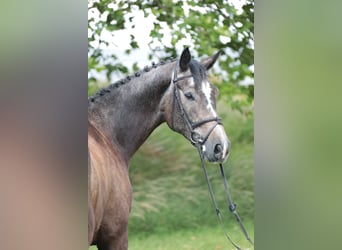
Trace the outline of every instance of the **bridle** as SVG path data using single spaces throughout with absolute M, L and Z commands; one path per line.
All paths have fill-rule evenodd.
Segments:
M 174 129 L 174 110 L 175 102 L 179 106 L 180 113 L 188 128 L 190 132 L 190 140 L 193 145 L 195 145 L 198 151 L 201 161 L 202 168 L 204 173 L 208 188 L 211 200 L 220 224 L 221 225 L 227 239 L 236 249 L 241 250 L 241 248 L 235 243 L 232 240 L 229 236 L 224 226 L 222 215 L 218 207 L 208 175 L 204 160 L 204 154 L 202 148 L 208 138 L 217 125 L 222 125 L 222 119 L 218 117 L 215 117 L 195 122 L 192 121 L 187 113 L 184 108 L 180 98 L 178 82 L 187 78 L 193 77 L 192 74 L 179 77 L 177 75 L 177 69 L 180 61 L 177 61 L 174 68 L 172 80 L 173 88 L 172 118 L 172 129 Z M 229 212 L 233 213 L 244 235 L 249 242 L 254 245 L 253 241 L 250 238 L 236 210 L 236 204 L 232 200 L 229 190 L 222 163 L 219 163 L 220 170 L 223 181 L 228 203 Z M 196 132 L 195 133 L 195 129 L 209 122 L 216 122 L 210 129 L 208 133 L 203 137 Z
M 179 92 L 179 87 L 176 83 L 187 78 L 194 77 L 191 75 L 192 74 L 179 77 L 177 75 L 177 70 L 178 62 L 176 62 L 173 72 L 172 82 L 173 84 L 173 92 L 172 115 L 172 129 L 174 129 L 174 118 L 175 104 L 176 102 L 179 108 L 180 112 L 180 113 L 188 128 L 190 132 L 190 138 L 189 138 L 192 144 L 201 143 L 203 146 L 206 141 L 211 133 L 215 128 L 218 125 L 222 125 L 222 119 L 218 117 L 216 117 L 200 120 L 202 121 L 193 122 L 188 114 L 185 110 L 181 101 L 180 95 Z M 209 122 L 216 122 L 211 128 L 207 134 L 203 137 L 201 137 L 196 131 L 195 133 L 195 129 Z

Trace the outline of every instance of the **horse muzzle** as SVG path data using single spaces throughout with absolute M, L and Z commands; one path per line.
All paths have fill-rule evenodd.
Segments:
M 229 155 L 230 146 L 230 142 L 228 140 L 224 141 L 216 141 L 212 142 L 209 140 L 203 145 L 202 146 L 202 150 L 206 159 L 210 162 L 221 163 L 225 162 L 227 159 Z
M 223 126 L 219 125 L 215 127 L 215 128 L 204 142 L 202 145 L 202 151 L 206 159 L 210 162 L 222 163 L 222 162 L 226 161 L 229 155 L 230 147 L 230 142 L 226 135 L 224 131 Z

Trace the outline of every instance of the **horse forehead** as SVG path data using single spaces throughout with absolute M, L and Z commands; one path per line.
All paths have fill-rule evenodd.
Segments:
M 203 79 L 201 83 L 201 84 L 200 88 L 203 93 L 207 98 L 209 100 L 211 100 L 212 87 L 210 83 L 207 79 Z
M 201 89 L 206 99 L 207 103 L 207 109 L 213 114 L 211 115 L 216 115 L 216 112 L 212 104 L 212 87 L 208 80 L 204 79 L 202 82 L 201 87 Z
M 195 87 L 195 82 L 192 76 L 191 79 L 190 77 L 188 83 L 190 87 Z

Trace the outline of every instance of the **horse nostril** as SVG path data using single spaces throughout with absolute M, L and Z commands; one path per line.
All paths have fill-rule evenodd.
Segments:
M 214 153 L 216 158 L 219 159 L 222 157 L 222 152 L 223 148 L 221 144 L 216 144 L 214 148 Z

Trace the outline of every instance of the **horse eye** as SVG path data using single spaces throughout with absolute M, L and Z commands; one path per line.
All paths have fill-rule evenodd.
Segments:
M 184 93 L 185 97 L 190 100 L 195 100 L 195 99 L 192 93 L 191 92 L 188 92 Z

